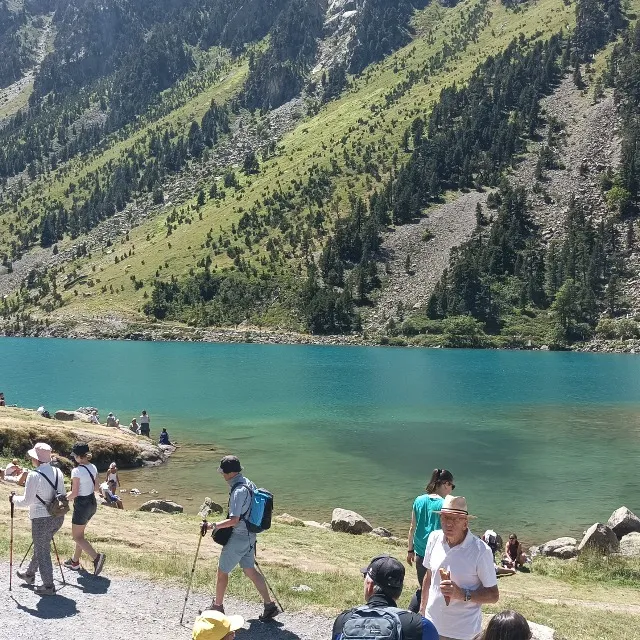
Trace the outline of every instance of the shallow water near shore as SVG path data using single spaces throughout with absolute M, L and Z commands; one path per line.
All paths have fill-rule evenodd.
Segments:
M 471 511 L 479 516 L 473 530 L 517 531 L 523 540 L 536 541 L 566 534 L 577 536 L 594 521 L 605 521 L 613 510 L 623 504 L 640 514 L 640 479 L 636 471 L 640 453 L 640 357 L 567 353 L 392 349 L 388 348 L 205 344 L 0 338 L 0 387 L 10 404 L 34 408 L 43 403 L 49 410 L 91 405 L 99 407 L 102 420 L 112 410 L 126 424 L 144 408 L 150 412 L 154 439 L 165 426 L 173 439 L 184 445 L 169 463 L 158 468 L 121 472 L 122 484 L 182 502 L 188 511 L 195 512 L 206 495 L 226 504 L 225 484 L 215 468 L 222 453 L 233 452 L 240 456 L 248 477 L 276 493 L 276 510 L 322 521 L 329 520 L 334 506 L 356 509 L 373 523 L 398 532 L 406 531 L 413 498 L 421 492 L 433 467 L 447 467 L 455 473 L 456 494 L 467 496 Z M 133 506 L 149 495 L 135 499 L 125 494 L 125 506 Z

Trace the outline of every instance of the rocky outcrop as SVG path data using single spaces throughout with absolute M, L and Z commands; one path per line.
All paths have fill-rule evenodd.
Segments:
M 356 512 L 340 508 L 333 509 L 331 527 L 332 531 L 343 532 L 358 535 L 371 532 L 373 529 L 372 525 L 363 517 Z
M 183 506 L 171 501 L 163 500 L 157 499 L 159 500 L 150 500 L 141 505 L 138 510 L 140 511 L 158 513 L 183 513 Z
M 372 535 L 384 538 L 389 538 L 393 535 L 390 531 L 383 527 L 376 527 L 369 533 Z
M 319 43 L 318 55 L 312 73 L 317 74 L 327 71 L 334 66 L 348 62 L 352 45 L 356 32 L 356 18 L 364 0 L 329 0 L 324 23 L 324 37 Z
M 609 519 L 607 524 L 613 531 L 619 539 L 633 532 L 640 532 L 640 519 L 626 507 L 622 506 L 614 512 Z
M 607 554 L 615 553 L 619 551 L 619 541 L 612 529 L 608 526 L 601 523 L 595 523 L 586 531 L 584 536 L 577 549 L 579 553 L 588 550 L 595 550 Z
M 54 413 L 54 419 L 62 421 L 71 421 L 75 420 L 84 422 L 89 423 L 89 416 L 86 414 L 78 411 L 64 410 L 59 410 Z
M 620 541 L 619 551 L 621 555 L 625 556 L 640 557 L 640 532 L 631 532 L 624 536 Z

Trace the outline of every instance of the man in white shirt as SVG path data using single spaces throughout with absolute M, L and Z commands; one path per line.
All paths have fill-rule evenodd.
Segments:
M 442 530 L 433 531 L 428 538 L 423 567 L 427 569 L 422 588 L 422 599 L 419 612 L 433 622 L 437 629 L 441 640 L 472 640 L 481 630 L 482 617 L 481 604 L 492 604 L 498 601 L 499 593 L 492 554 L 488 546 L 468 530 L 469 516 L 465 497 L 446 496 L 440 512 Z

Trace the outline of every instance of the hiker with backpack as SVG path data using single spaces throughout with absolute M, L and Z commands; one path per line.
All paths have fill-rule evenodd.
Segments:
M 344 612 L 337 617 L 333 625 L 332 640 L 439 640 L 438 632 L 432 622 L 413 612 L 397 608 L 396 603 L 402 592 L 405 573 L 404 565 L 396 559 L 387 555 L 375 557 L 362 571 L 364 578 L 364 596 L 366 604 Z
M 15 507 L 29 509 L 33 546 L 33 556 L 25 571 L 17 571 L 17 576 L 28 585 L 33 585 L 38 570 L 43 584 L 34 586 L 34 593 L 43 596 L 55 595 L 56 591 L 53 579 L 53 568 L 51 558 L 51 545 L 54 535 L 61 527 L 64 521 L 65 506 L 65 495 L 64 479 L 61 471 L 51 466 L 51 447 L 45 443 L 37 443 L 27 452 L 35 469 L 29 472 L 25 485 L 25 491 L 23 497 L 12 494 L 10 500 Z
M 264 602 L 264 611 L 259 617 L 260 621 L 265 622 L 277 616 L 279 612 L 278 606 L 271 599 L 267 585 L 263 576 L 256 568 L 255 554 L 256 548 L 256 532 L 269 528 L 273 500 L 264 513 L 258 513 L 268 503 L 261 499 L 269 492 L 257 489 L 256 485 L 242 475 L 242 467 L 237 457 L 229 455 L 222 458 L 218 471 L 229 485 L 229 505 L 227 518 L 219 522 L 206 524 L 207 530 L 212 530 L 214 540 L 223 546 L 219 559 L 217 575 L 215 597 L 209 609 L 224 613 L 224 598 L 228 584 L 229 574 L 239 565 L 245 574 L 254 584 Z M 268 523 L 264 519 L 268 515 Z
M 69 501 L 73 500 L 74 506 L 72 521 L 72 536 L 75 543 L 75 548 L 73 556 L 64 562 L 64 566 L 76 572 L 80 569 L 80 558 L 83 551 L 91 558 L 95 576 L 100 575 L 106 558 L 105 554 L 96 552 L 92 545 L 85 539 L 85 528 L 97 510 L 97 503 L 95 492 L 99 487 L 97 480 L 97 468 L 90 462 L 91 456 L 88 444 L 81 442 L 76 442 L 72 449 L 71 456 L 74 460 L 75 466 L 71 473 L 72 489 L 67 495 Z

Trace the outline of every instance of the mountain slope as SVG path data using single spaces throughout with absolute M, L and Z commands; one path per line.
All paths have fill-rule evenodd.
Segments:
M 248 52 L 243 60 L 219 62 L 219 54 L 211 51 L 208 81 L 200 84 L 201 71 L 192 71 L 165 94 L 148 115 L 108 138 L 88 155 L 72 158 L 47 176 L 35 176 L 32 184 L 21 190 L 17 204 L 4 208 L 0 218 L 0 247 L 14 254 L 16 230 L 21 229 L 36 241 L 42 231 L 40 218 L 54 199 L 70 211 L 90 195 L 94 181 L 105 184 L 118 162 L 124 162 L 134 153 L 147 154 L 153 137 L 166 131 L 186 141 L 213 99 L 230 106 L 231 130 L 201 156 L 191 158 L 175 172 L 164 170 L 152 190 L 133 191 L 133 198 L 116 217 L 101 223 L 89 234 L 71 240 L 66 233 L 52 248 L 30 250 L 23 259 L 11 260 L 14 272 L 0 277 L 0 293 L 10 293 L 35 267 L 57 266 L 45 275 L 33 275 L 30 299 L 46 311 L 48 320 L 107 315 L 142 320 L 162 282 L 170 285 L 206 268 L 220 274 L 231 267 L 245 278 L 231 283 L 232 287 L 265 274 L 263 294 L 248 293 L 246 305 L 230 313 L 198 306 L 178 312 L 184 321 L 225 323 L 248 317 L 253 322 L 305 328 L 306 318 L 297 311 L 299 282 L 306 277 L 308 264 L 317 261 L 337 218 L 343 218 L 356 198 L 379 191 L 409 156 L 404 135 L 419 115 L 425 120 L 443 88 L 466 83 L 479 63 L 505 49 L 516 35 L 524 43 L 548 38 L 575 23 L 574 6 L 552 0 L 508 8 L 499 3 L 478 0 L 451 7 L 433 5 L 416 13 L 406 34 L 412 42 L 353 78 L 337 99 L 326 98 L 344 60 L 328 55 L 322 41 L 306 68 L 317 80 L 305 90 L 305 98 L 284 106 L 284 114 L 252 115 L 240 108 L 247 69 L 270 48 L 268 42 Z M 415 303 L 424 302 L 451 248 L 472 232 L 471 215 L 465 215 L 464 230 L 438 248 L 441 236 L 425 246 L 424 259 L 428 261 L 430 246 L 436 253 L 437 270 L 428 267 Z M 399 299 L 407 307 L 408 296 L 391 294 L 395 285 L 404 289 L 408 275 L 383 292 L 384 318 Z M 322 80 L 318 62 L 331 59 L 335 65 Z M 20 302 L 10 297 L 12 313 L 24 308 L 24 294 Z M 432 214 L 447 229 L 446 214 Z M 29 303 L 25 308 L 38 318 L 39 308 Z M 407 260 L 396 256 L 392 272 Z

